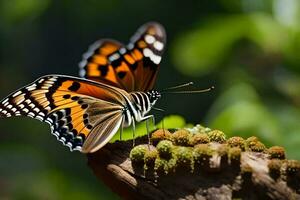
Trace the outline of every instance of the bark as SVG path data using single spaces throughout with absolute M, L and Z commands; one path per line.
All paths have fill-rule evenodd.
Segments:
M 123 141 L 108 145 L 104 148 L 93 154 L 88 154 L 88 163 L 95 175 L 123 199 L 133 200 L 138 199 L 150 200 L 165 199 L 170 200 L 185 199 L 189 200 L 220 199 L 300 199 L 300 186 L 299 171 L 288 173 L 286 161 L 282 161 L 282 165 L 278 174 L 270 172 L 268 165 L 270 159 L 268 154 L 264 152 L 260 152 L 242 151 L 239 161 L 230 161 L 226 155 L 215 154 L 208 159 L 207 162 L 195 167 L 193 171 L 183 167 L 178 169 L 173 173 L 166 174 L 162 173 L 157 173 L 152 169 L 145 171 L 143 165 L 139 164 L 132 164 L 129 155 L 132 148 L 132 141 Z M 136 144 L 147 144 L 147 137 L 143 137 L 136 140 Z M 211 148 L 218 148 L 218 144 L 213 144 Z

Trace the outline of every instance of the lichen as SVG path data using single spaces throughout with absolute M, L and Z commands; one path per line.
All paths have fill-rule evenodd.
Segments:
M 268 153 L 271 159 L 281 159 L 281 160 L 285 159 L 285 149 L 283 147 L 277 146 L 272 146 L 274 147 L 270 147 L 268 150 Z
M 175 145 L 186 146 L 190 145 L 189 144 L 189 142 L 191 135 L 191 133 L 187 130 L 183 129 L 179 129 L 181 130 L 178 130 L 174 133 L 172 135 L 172 141 L 173 141 Z
M 208 136 L 211 142 L 225 143 L 224 142 L 226 141 L 226 137 L 224 133 L 222 131 L 218 130 L 214 130 L 209 132 L 208 131 Z

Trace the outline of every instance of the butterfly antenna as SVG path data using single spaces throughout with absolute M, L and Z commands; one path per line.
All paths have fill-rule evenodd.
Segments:
M 195 84 L 193 82 L 190 82 L 183 84 L 171 87 L 161 90 L 163 91 L 173 90 L 176 89 L 185 87 Z
M 161 93 L 174 94 L 192 94 L 203 93 L 208 92 L 214 89 L 214 86 L 211 87 L 206 89 L 199 90 L 195 90 L 179 91 L 171 91 L 163 92 Z
M 166 111 L 160 108 L 152 107 L 152 109 L 157 111 L 164 112 Z

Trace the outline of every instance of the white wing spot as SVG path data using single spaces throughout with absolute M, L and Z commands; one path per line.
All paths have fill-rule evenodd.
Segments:
M 79 76 L 82 77 L 84 77 L 86 75 L 86 71 L 83 69 L 82 68 L 79 72 Z
M 164 44 L 158 41 L 157 40 L 154 44 L 154 46 L 157 50 L 161 51 L 164 47 Z
M 120 55 L 116 53 L 112 55 L 109 57 L 109 59 L 111 62 L 120 58 Z
M 28 113 L 30 111 L 26 108 L 25 108 L 22 110 L 26 113 Z
M 120 54 L 125 54 L 126 52 L 126 48 L 122 47 L 124 48 L 122 48 L 119 50 Z
M 10 100 L 7 98 L 4 100 L 3 100 L 2 104 L 4 104 L 8 102 Z
M 15 97 L 23 93 L 20 91 L 16 92 L 14 95 L 13 93 L 13 97 Z
M 34 84 L 25 88 L 29 91 L 31 91 L 36 89 L 36 84 Z
M 149 44 L 151 44 L 155 42 L 157 40 L 151 35 L 146 35 L 145 37 L 145 41 Z

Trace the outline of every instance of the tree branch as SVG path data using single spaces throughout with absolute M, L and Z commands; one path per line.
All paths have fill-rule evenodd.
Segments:
M 148 143 L 147 136 L 136 139 L 136 144 L 141 144 L 132 149 L 132 141 L 125 141 L 109 144 L 104 148 L 93 154 L 88 154 L 88 162 L 97 177 L 107 185 L 123 199 L 144 199 L 148 200 L 165 199 L 186 199 L 190 200 L 217 199 L 231 199 L 235 198 L 250 199 L 300 199 L 300 166 L 299 162 L 290 160 L 285 160 L 284 150 L 279 147 L 274 147 L 267 149 L 254 136 L 245 140 L 238 137 L 231 138 L 226 141 L 220 131 L 209 131 L 203 134 L 203 128 L 197 134 L 180 130 L 172 134 L 166 130 L 158 130 L 152 134 L 152 139 L 153 145 L 144 145 Z

